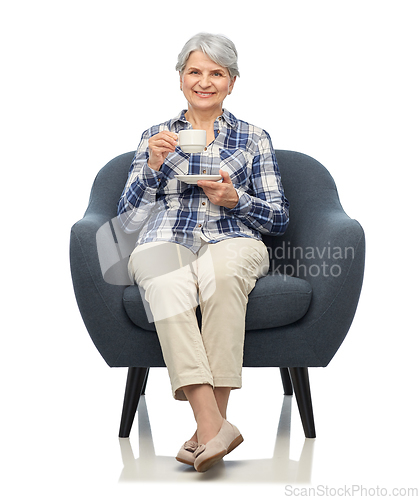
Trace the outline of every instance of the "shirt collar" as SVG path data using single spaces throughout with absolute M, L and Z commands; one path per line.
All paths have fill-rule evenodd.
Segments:
M 222 123 L 224 122 L 232 128 L 237 129 L 238 121 L 235 116 L 228 111 L 229 110 L 224 109 L 222 114 L 217 119 Z M 174 126 L 179 122 L 183 124 L 188 124 L 189 122 L 185 119 L 185 114 L 188 110 L 182 110 L 175 118 L 171 120 L 170 125 L 171 131 L 173 127 L 178 128 Z
M 225 108 L 223 111 L 223 115 L 220 116 L 222 117 L 219 117 L 221 121 L 224 121 L 233 128 L 236 129 L 238 124 L 238 121 L 234 115 L 227 110 Z

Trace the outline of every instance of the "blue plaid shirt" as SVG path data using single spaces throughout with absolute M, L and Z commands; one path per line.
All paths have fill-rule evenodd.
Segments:
M 196 253 L 200 247 L 201 239 L 213 243 L 232 237 L 248 237 L 261 239 L 261 233 L 281 235 L 285 232 L 289 218 L 289 205 L 282 187 L 279 169 L 270 137 L 264 130 L 237 119 L 226 110 L 214 123 L 215 140 L 201 154 L 186 154 L 178 146 L 175 152 L 169 154 L 158 172 L 147 166 L 149 156 L 148 145 L 149 138 L 165 129 L 178 134 L 180 130 L 192 128 L 183 111 L 174 119 L 152 127 L 144 132 L 131 166 L 126 184 L 118 205 L 118 218 L 124 231 L 128 233 L 139 231 L 138 244 L 157 241 L 166 241 L 182 244 Z M 239 197 L 239 201 L 233 209 L 217 206 L 210 202 L 201 188 L 178 181 L 174 176 L 178 174 L 218 174 L 220 168 L 228 172 Z

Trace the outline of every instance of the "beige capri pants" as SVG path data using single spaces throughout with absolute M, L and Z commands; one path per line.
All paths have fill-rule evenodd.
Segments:
M 241 387 L 246 308 L 249 294 L 254 287 L 257 279 L 267 274 L 269 267 L 269 257 L 267 249 L 262 241 L 245 237 L 235 237 L 211 244 L 201 240 L 201 247 L 196 254 L 182 245 L 170 242 L 152 242 L 137 246 L 131 255 L 128 265 L 129 272 L 147 301 L 152 314 L 148 321 L 154 321 L 170 379 L 174 398 L 180 400 L 187 400 L 182 387 L 197 384 L 209 384 L 213 387 L 228 387 L 236 389 Z M 202 315 L 202 325 L 200 331 L 195 310 L 199 304 Z

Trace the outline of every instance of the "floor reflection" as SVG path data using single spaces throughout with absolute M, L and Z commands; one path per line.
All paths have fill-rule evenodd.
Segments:
M 156 456 L 153 441 L 145 397 L 141 396 L 138 412 L 139 432 L 139 457 L 135 458 L 129 438 L 120 440 L 123 467 L 120 477 L 120 482 L 141 481 L 165 482 L 200 481 L 213 480 L 229 482 L 244 482 L 255 483 L 259 482 L 298 483 L 311 483 L 311 477 L 315 439 L 305 439 L 299 460 L 290 460 L 291 396 L 284 396 L 278 427 L 275 448 L 272 458 L 256 460 L 224 460 L 220 462 L 204 474 L 199 474 L 191 467 L 177 462 L 173 456 Z

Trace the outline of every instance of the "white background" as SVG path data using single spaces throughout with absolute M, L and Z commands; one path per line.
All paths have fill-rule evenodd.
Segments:
M 241 75 L 224 106 L 238 117 L 268 130 L 276 148 L 305 152 L 326 166 L 336 181 L 344 210 L 363 225 L 368 243 L 365 280 L 357 315 L 347 338 L 328 368 L 311 371 L 317 434 L 310 484 L 361 484 L 391 488 L 417 485 L 417 378 L 417 244 L 416 193 L 418 161 L 418 1 L 243 1 L 199 2 L 102 0 L 44 1 L 3 1 L 0 14 L 1 60 L 1 96 L 2 310 L 3 314 L 1 379 L 2 385 L 2 486 L 8 490 L 7 498 L 24 498 L 37 492 L 45 498 L 70 498 L 82 494 L 113 498 L 137 497 L 151 490 L 184 496 L 192 474 L 177 471 L 170 485 L 157 482 L 117 484 L 122 468 L 117 432 L 126 370 L 109 369 L 90 341 L 79 314 L 72 291 L 68 254 L 70 226 L 83 216 L 95 174 L 111 158 L 136 148 L 143 129 L 172 117 L 186 106 L 174 66 L 183 44 L 199 31 L 227 34 L 237 45 Z M 248 448 L 235 458 L 246 460 L 272 452 L 282 394 L 277 371 L 245 371 L 246 388 L 231 402 L 237 425 L 250 415 L 249 436 L 256 432 L 258 416 L 262 417 L 260 446 L 250 437 Z M 173 421 L 186 419 L 191 431 L 193 423 L 186 407 L 172 401 L 165 372 L 155 369 L 150 376 L 148 403 L 156 453 L 173 455 L 188 435 L 175 435 Z M 276 484 L 246 484 L 246 491 L 274 491 L 276 496 L 284 495 L 286 478 Z M 297 450 L 302 435 L 297 414 L 292 432 Z M 262 422 L 273 414 L 273 436 Z M 203 493 L 197 481 L 193 494 Z M 210 489 L 221 488 L 215 478 Z M 239 481 L 234 486 L 235 494 L 242 489 Z

